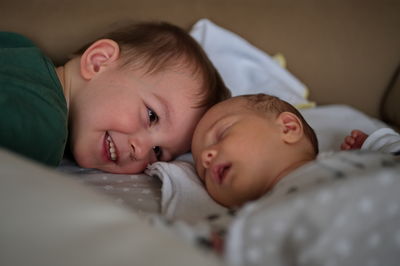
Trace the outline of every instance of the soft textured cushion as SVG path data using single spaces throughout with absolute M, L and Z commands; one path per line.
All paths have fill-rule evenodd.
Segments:
M 94 191 L 68 176 L 37 164 L 0 149 L 0 211 L 1 215 L 0 224 L 0 264 L 18 266 L 26 265 L 35 266 L 65 266 L 75 265 L 98 266 L 165 265 L 218 265 L 217 261 L 211 256 L 205 256 L 170 233 L 153 228 L 137 215 L 119 205 L 109 198 Z

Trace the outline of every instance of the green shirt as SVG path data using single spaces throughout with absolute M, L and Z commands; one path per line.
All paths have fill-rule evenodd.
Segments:
M 62 87 L 56 73 L 54 64 L 28 39 L 18 34 L 6 32 L 0 32 L 0 146 L 26 156 L 30 158 L 48 165 L 57 166 L 62 159 L 68 134 L 67 127 L 67 106 Z

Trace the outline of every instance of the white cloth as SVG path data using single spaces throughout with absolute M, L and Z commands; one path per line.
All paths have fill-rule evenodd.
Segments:
M 233 96 L 245 94 L 264 93 L 274 95 L 298 107 L 314 105 L 306 99 L 309 90 L 295 77 L 285 69 L 283 68 L 265 52 L 255 47 L 244 39 L 234 33 L 220 27 L 206 19 L 200 19 L 193 27 L 190 33 L 193 38 L 196 39 L 203 48 L 214 65 L 221 75 L 225 83 L 230 89 Z
M 149 165 L 145 172 L 149 175 L 158 177 L 162 182 L 162 188 L 161 211 L 164 216 L 168 219 L 181 219 L 192 223 L 209 215 L 218 214 L 226 212 L 226 208 L 218 204 L 209 196 L 200 180 L 199 179 L 193 166 L 191 163 L 183 161 L 174 161 L 172 162 L 157 162 L 151 165 Z
M 363 150 L 379 151 L 383 152 L 392 153 L 400 151 L 400 135 L 392 129 L 390 128 L 382 128 L 370 134 L 363 144 L 361 148 Z

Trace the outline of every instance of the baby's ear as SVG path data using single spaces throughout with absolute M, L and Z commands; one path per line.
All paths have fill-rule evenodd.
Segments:
M 118 58 L 120 53 L 119 45 L 114 41 L 110 39 L 100 39 L 88 47 L 82 55 L 80 61 L 80 70 L 81 74 L 84 79 L 89 80 L 95 75 L 100 72 L 108 66 L 115 62 Z
M 289 112 L 282 112 L 278 117 L 277 119 L 281 126 L 281 134 L 282 138 L 285 143 L 290 143 L 290 144 L 298 142 L 302 137 L 304 133 L 303 132 L 303 126 L 300 119 L 294 114 Z

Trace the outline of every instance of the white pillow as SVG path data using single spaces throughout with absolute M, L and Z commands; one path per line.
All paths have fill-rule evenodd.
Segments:
M 233 96 L 248 94 L 264 93 L 274 95 L 292 104 L 299 108 L 313 106 L 315 105 L 307 100 L 308 91 L 305 85 L 285 69 L 281 67 L 278 63 L 266 53 L 255 47 L 239 36 L 229 31 L 218 26 L 206 19 L 200 19 L 193 27 L 190 33 L 192 37 L 198 41 L 205 51 L 214 65 L 220 73 L 225 83 L 230 89 Z

